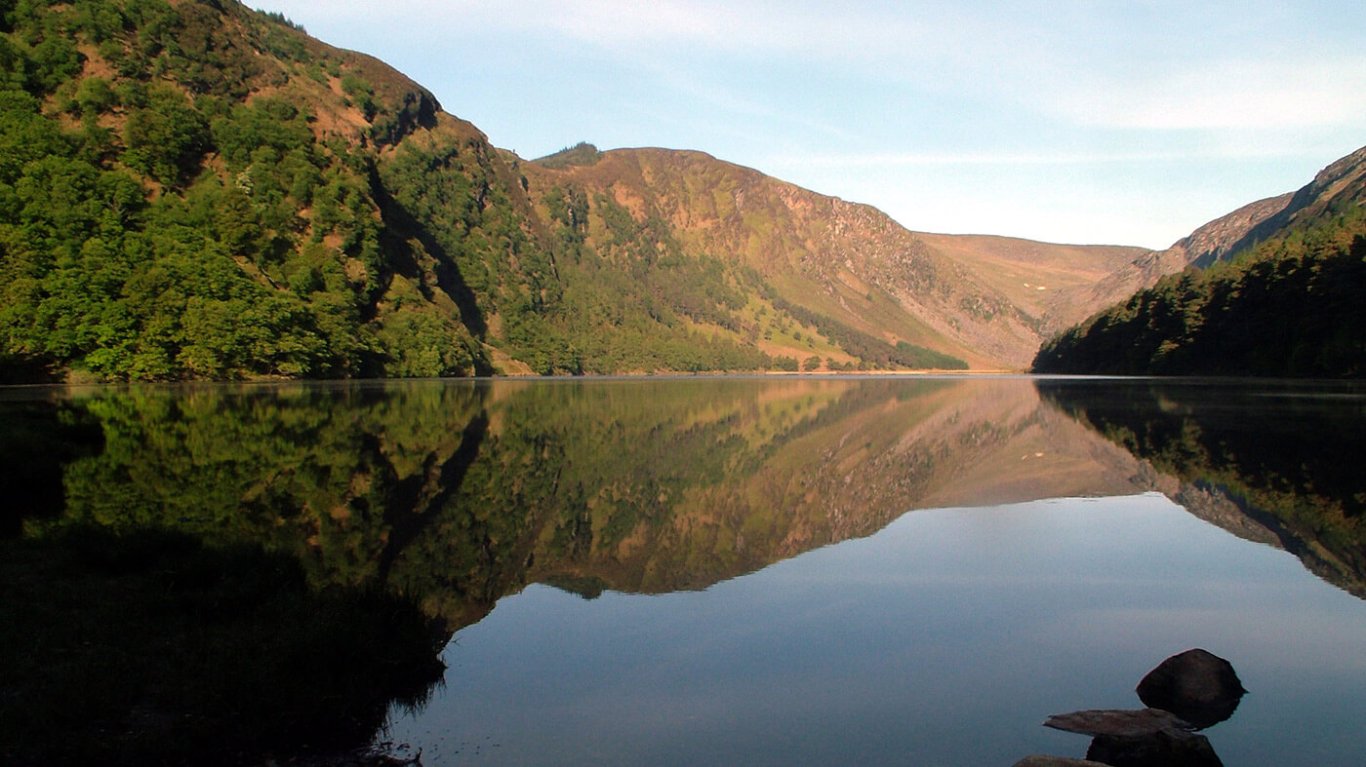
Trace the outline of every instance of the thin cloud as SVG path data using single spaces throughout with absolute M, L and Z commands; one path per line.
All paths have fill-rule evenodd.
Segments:
M 769 101 L 744 95 L 727 86 L 684 74 L 680 71 L 652 64 L 656 78 L 677 93 L 714 106 L 730 114 L 770 121 L 801 128 L 830 137 L 846 141 L 855 139 L 855 133 L 845 127 L 779 108 Z M 737 131 L 748 133 L 752 129 L 737 127 Z
M 1225 148 L 1209 149 L 1120 152 L 957 152 L 828 153 L 822 154 L 777 155 L 767 158 L 772 164 L 785 167 L 804 166 L 833 168 L 850 167 L 1009 166 L 1067 166 L 1211 160 L 1248 159 L 1302 156 L 1313 152 L 1301 147 L 1231 146 Z
M 1299 125 L 1359 117 L 1366 105 L 1366 64 L 1357 47 L 1315 43 L 1340 52 L 1337 59 L 1307 60 L 1296 29 L 1323 21 L 1328 9 L 1288 10 L 1281 5 L 1158 3 L 1083 4 L 1052 2 L 971 3 L 960 7 L 936 3 L 834 4 L 751 0 L 514 0 L 394 0 L 378 14 L 372 0 L 334 0 L 327 5 L 326 24 L 402 27 L 410 34 L 452 39 L 473 34 L 516 33 L 604 50 L 642 65 L 732 57 L 776 63 L 790 58 L 853 70 L 860 76 L 932 90 L 949 90 L 1032 105 L 1087 125 L 1146 127 L 1222 127 L 1241 124 Z M 314 3 L 300 0 L 259 0 L 264 7 L 307 15 Z M 1349 18 L 1323 36 L 1351 38 Z M 1212 32 L 1216 19 L 1238 32 Z
M 957 46 L 947 44 L 946 27 L 963 25 L 962 20 L 953 21 L 933 6 L 907 13 L 905 8 L 888 11 L 857 5 L 837 7 L 825 4 L 759 2 L 743 0 L 573 0 L 521 0 L 491 3 L 484 0 L 394 0 L 379 13 L 371 0 L 333 0 L 326 5 L 327 23 L 334 26 L 364 24 L 403 27 L 417 34 L 464 34 L 472 30 L 522 33 L 567 40 L 612 50 L 658 53 L 663 49 L 766 55 L 777 53 L 846 57 L 879 54 L 921 52 L 925 55 L 943 54 Z M 257 0 L 258 7 L 306 17 L 317 6 L 310 0 Z
M 1366 116 L 1366 55 L 1324 60 L 1218 60 L 1188 70 L 1146 77 L 1097 80 L 1063 94 L 1054 105 L 1062 113 L 1083 125 L 1161 130 L 1210 130 L 1254 127 L 1271 130 L 1349 125 Z

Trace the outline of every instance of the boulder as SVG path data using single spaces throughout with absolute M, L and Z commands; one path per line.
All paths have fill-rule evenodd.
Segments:
M 1047 727 L 1091 736 L 1093 740 L 1084 761 L 1045 756 L 1032 756 L 1018 762 L 1015 767 L 1076 767 L 1098 763 L 1115 767 L 1223 767 L 1208 738 L 1194 732 L 1230 718 L 1245 691 L 1230 662 L 1198 647 L 1168 658 L 1146 675 L 1138 685 L 1137 693 L 1147 708 L 1134 710 L 1086 710 L 1051 716 L 1044 723 Z
M 1087 760 L 1117 767 L 1223 767 L 1207 738 L 1192 731 L 1193 726 L 1165 710 L 1148 708 L 1136 710 L 1087 710 L 1052 716 L 1044 724 L 1055 729 L 1092 736 L 1093 740 L 1087 753 Z
M 1169 712 L 1152 708 L 1135 710 L 1086 710 L 1051 716 L 1044 722 L 1045 727 L 1092 736 L 1141 737 L 1160 733 L 1169 733 L 1175 735 L 1187 734 L 1193 727 Z
M 1242 697 L 1246 692 L 1229 661 L 1197 648 L 1180 653 L 1165 660 L 1143 678 L 1137 688 L 1138 697 L 1146 706 L 1170 712 L 1201 730 L 1228 719 L 1236 709 Z

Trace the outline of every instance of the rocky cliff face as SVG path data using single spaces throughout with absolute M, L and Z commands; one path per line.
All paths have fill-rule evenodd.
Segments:
M 1251 203 L 1200 227 L 1190 235 L 1174 244 L 1171 249 L 1181 254 L 1187 263 L 1202 267 L 1226 258 L 1244 247 L 1246 240 L 1250 234 L 1285 210 L 1291 202 L 1293 194 L 1288 193 Z
M 1317 220 L 1360 207 L 1366 196 L 1366 146 L 1333 163 L 1318 173 L 1312 181 L 1294 193 L 1265 201 L 1273 210 L 1249 227 L 1238 239 L 1223 250 L 1199 253 L 1192 260 L 1197 266 L 1206 267 L 1293 228 L 1307 228 Z M 1269 205 L 1275 201 L 1285 200 L 1283 205 Z

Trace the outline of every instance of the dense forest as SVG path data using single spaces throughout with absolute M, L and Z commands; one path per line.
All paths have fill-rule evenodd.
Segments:
M 864 367 L 916 363 L 963 367 L 963 361 L 913 348 L 899 353 L 883 339 L 829 340 L 765 297 L 759 276 L 734 262 L 680 245 L 660 218 L 624 208 L 609 196 L 565 188 L 532 195 L 521 159 L 493 147 L 475 127 L 445 113 L 426 90 L 371 57 L 326 46 L 277 14 L 262 14 L 230 0 L 0 0 L 0 381 L 451 376 L 498 373 L 591 373 Z M 780 326 L 805 330 L 785 348 L 764 342 L 762 334 Z
M 1167 278 L 1043 345 L 1035 360 L 1034 372 L 1145 375 L 1239 375 L 1289 377 L 1360 377 L 1366 374 L 1366 310 L 1360 298 L 1366 293 L 1366 215 L 1357 201 L 1352 200 L 1302 226 L 1293 227 L 1207 270 L 1190 269 Z
M 232 4 L 169 4 L 160 0 L 49 2 L 25 0 L 0 4 L 0 52 L 5 78 L 0 84 L 0 274 L 0 350 L 10 379 L 65 367 L 98 380 L 462 373 L 488 368 L 478 344 L 464 327 L 436 310 L 404 273 L 414 268 L 381 213 L 374 148 L 390 140 L 406 125 L 430 115 L 431 106 L 382 100 L 354 59 L 325 55 L 291 27 Z M 318 115 L 303 109 L 299 81 L 338 90 L 369 118 L 360 135 L 317 131 Z

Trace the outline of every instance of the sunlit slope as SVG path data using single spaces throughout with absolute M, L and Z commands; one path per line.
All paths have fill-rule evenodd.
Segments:
M 1285 208 L 1291 196 L 1286 194 L 1245 205 L 1200 227 L 1166 249 L 1142 254 L 1099 280 L 1077 298 L 1070 324 L 1074 324 L 1133 295 L 1139 291 L 1153 286 L 1164 276 L 1180 272 L 1188 267 L 1214 261 L 1226 256 L 1258 226 Z M 1054 333 L 1064 328 L 1053 328 Z
M 429 92 L 374 58 L 326 46 L 280 17 L 258 13 L 238 3 L 92 1 L 78 4 L 25 3 L 6 13 L 0 44 L 10 68 L 0 87 L 5 108 L 0 127 L 0 239 L 6 250 L 0 266 L 0 380 L 150 380 L 564 373 L 964 367 L 963 359 L 899 340 L 932 336 L 907 321 L 888 327 L 843 328 L 780 303 L 766 276 L 689 253 L 668 230 L 643 230 L 618 215 L 613 237 L 585 239 L 581 222 L 557 219 L 540 195 L 531 196 L 515 155 L 495 149 L 477 127 L 444 113 Z
M 920 234 L 909 231 L 876 209 L 812 192 L 699 152 L 652 149 L 600 151 L 583 145 L 522 166 L 533 198 L 561 200 L 578 195 L 582 202 L 587 244 L 600 251 L 619 234 L 617 222 L 628 214 L 630 225 L 671 239 L 685 255 L 714 259 L 760 281 L 749 288 L 748 310 L 734 315 L 748 331 L 758 330 L 762 349 L 799 354 L 788 338 L 774 338 L 770 324 L 753 315 L 762 306 L 772 317 L 787 314 L 835 343 L 840 331 L 826 329 L 833 325 L 889 343 L 924 347 L 964 359 L 977 368 L 1019 368 L 1033 353 L 1043 335 L 1086 313 L 1073 305 L 1074 297 L 1144 251 L 1136 248 L 1055 245 L 1003 238 Z
M 1066 245 L 994 236 L 916 233 L 926 245 L 967 267 L 984 283 L 1000 293 L 1035 321 L 1041 333 L 1047 335 L 1077 322 L 1101 307 L 1091 295 L 1094 288 L 1111 276 L 1149 253 L 1147 249 L 1125 246 Z
M 0 152 L 0 242 L 4 243 L 0 360 L 4 379 L 168 379 L 457 375 L 493 371 L 492 350 L 510 346 L 497 323 L 540 291 L 551 260 L 516 178 L 478 129 L 443 112 L 429 92 L 372 57 L 327 46 L 285 22 L 235 3 L 90 1 L 76 4 L 26 3 L 7 11 L 0 41 L 7 60 Z

